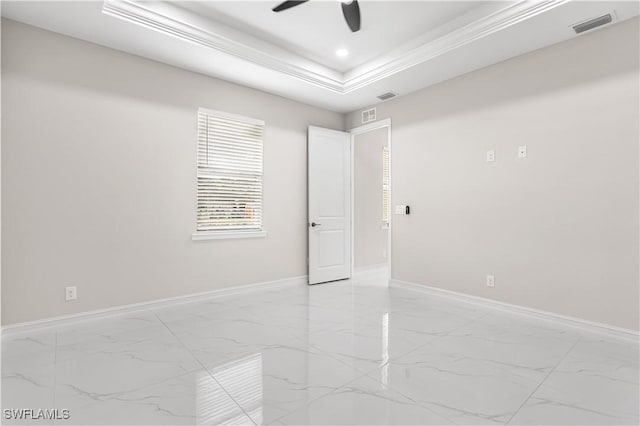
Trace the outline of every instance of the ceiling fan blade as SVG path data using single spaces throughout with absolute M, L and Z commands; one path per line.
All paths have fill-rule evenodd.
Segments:
M 353 0 L 352 2 L 348 3 L 341 2 L 341 4 L 344 17 L 348 25 L 352 32 L 356 32 L 360 30 L 361 22 L 360 9 L 357 0 Z
M 309 0 L 299 0 L 297 1 L 285 1 L 272 9 L 275 12 L 279 12 L 299 5 L 304 3 L 308 1 Z

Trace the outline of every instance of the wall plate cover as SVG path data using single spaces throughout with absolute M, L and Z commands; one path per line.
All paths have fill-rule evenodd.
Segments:
M 525 146 L 519 146 L 518 149 L 518 158 L 526 158 L 527 156 L 527 147 Z
M 487 275 L 486 278 L 486 283 L 487 287 L 491 287 L 491 288 L 495 287 L 495 277 L 492 275 Z

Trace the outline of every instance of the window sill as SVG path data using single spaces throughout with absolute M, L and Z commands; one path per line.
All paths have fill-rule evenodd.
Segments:
M 226 239 L 258 238 L 263 238 L 267 236 L 267 231 L 211 231 L 209 232 L 197 232 L 192 234 L 192 240 L 195 241 L 209 240 Z

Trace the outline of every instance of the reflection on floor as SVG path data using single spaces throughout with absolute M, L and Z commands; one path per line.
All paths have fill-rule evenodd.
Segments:
M 289 286 L 164 308 L 23 334 L 7 333 L 2 338 L 2 409 L 69 409 L 69 420 L 32 421 L 37 424 L 474 424 L 639 424 L 638 343 L 474 305 L 381 285 L 382 279 L 371 277 L 316 286 Z

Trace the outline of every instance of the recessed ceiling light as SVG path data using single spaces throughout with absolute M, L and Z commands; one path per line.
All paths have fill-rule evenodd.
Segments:
M 336 55 L 339 57 L 344 57 L 348 56 L 349 52 L 348 50 L 344 48 L 341 48 L 336 50 Z

